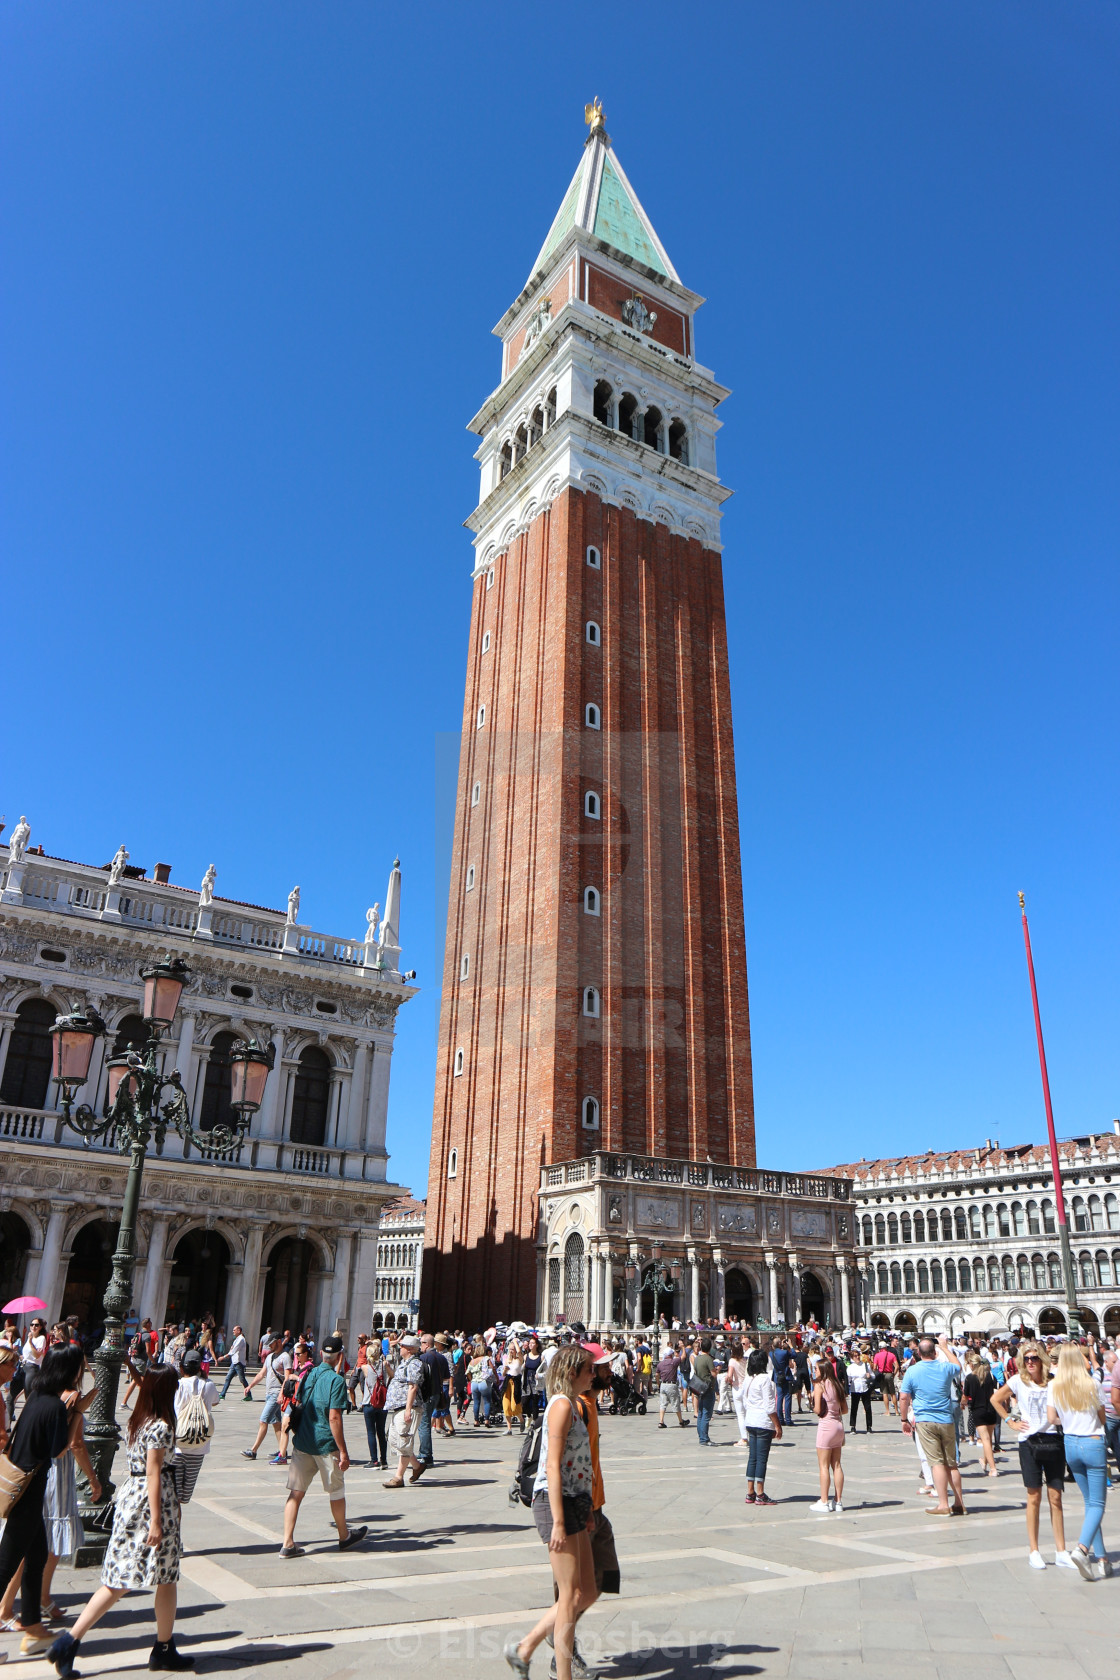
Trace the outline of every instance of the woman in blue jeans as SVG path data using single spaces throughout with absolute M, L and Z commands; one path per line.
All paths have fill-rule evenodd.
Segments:
M 748 1448 L 746 1504 L 769 1506 L 775 1503 L 765 1492 L 764 1486 L 769 1452 L 772 1441 L 781 1439 L 782 1427 L 778 1411 L 778 1399 L 776 1385 L 767 1373 L 768 1357 L 764 1351 L 754 1350 L 748 1357 L 746 1378 L 738 1405 L 739 1419 L 747 1434 Z
M 492 1392 L 496 1374 L 494 1361 L 481 1338 L 477 1338 L 474 1344 L 473 1355 L 468 1365 L 467 1372 L 473 1404 L 474 1424 L 476 1428 L 480 1426 L 480 1409 L 486 1428 L 490 1425 Z
M 1113 1573 L 1104 1548 L 1102 1525 L 1106 1499 L 1107 1475 L 1104 1427 L 1105 1413 L 1098 1384 L 1088 1370 L 1080 1347 L 1075 1343 L 1065 1343 L 1060 1350 L 1055 1378 L 1049 1384 L 1047 1401 L 1049 1423 L 1062 1425 L 1066 1463 L 1073 1475 L 1084 1499 L 1085 1513 L 1079 1543 L 1070 1550 L 1073 1561 L 1085 1581 L 1100 1580 Z

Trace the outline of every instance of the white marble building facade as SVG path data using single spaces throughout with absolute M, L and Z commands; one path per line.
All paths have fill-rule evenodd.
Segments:
M 873 1327 L 940 1332 L 972 1324 L 986 1328 L 1011 1327 L 1061 1335 L 1067 1328 L 1066 1302 L 1051 1164 L 1047 1146 L 1028 1144 L 1004 1149 L 989 1139 L 978 1148 L 853 1163 L 830 1170 L 851 1177 L 862 1318 Z M 1098 1333 L 1120 1335 L 1120 1120 L 1107 1131 L 1059 1141 L 1060 1168 L 1081 1322 Z
M 38 1293 L 53 1316 L 70 1310 L 97 1325 L 128 1165 L 111 1137 L 89 1147 L 63 1123 L 49 1074 L 49 1022 L 75 1006 L 93 1005 L 108 1025 L 79 1098 L 102 1113 L 106 1098 L 105 1057 L 144 1040 L 139 969 L 171 952 L 185 959 L 192 972 L 173 1030 L 160 1044 L 164 1070 L 178 1069 L 196 1127 L 208 1128 L 229 1104 L 228 1050 L 237 1038 L 253 1036 L 273 1049 L 275 1064 L 247 1141 L 233 1155 L 213 1159 L 170 1132 L 162 1153 L 148 1156 L 141 1207 L 133 1306 L 156 1322 L 213 1311 L 221 1324 L 243 1324 L 251 1341 L 266 1320 L 295 1328 L 368 1328 L 372 1319 L 378 1228 L 382 1205 L 402 1193 L 387 1177 L 386 1116 L 397 1010 L 415 992 L 400 971 L 400 869 L 393 863 L 383 918 L 368 911 L 364 932 L 352 940 L 320 934 L 300 919 L 297 888 L 285 913 L 218 897 L 210 869 L 200 891 L 171 884 L 168 866 L 157 865 L 151 879 L 120 851 L 109 867 L 77 864 L 30 849 L 21 819 L 0 872 L 0 1285 L 11 1294 Z
M 377 1252 L 377 1273 L 374 1294 L 373 1328 L 417 1328 L 419 1310 L 411 1304 L 419 1301 L 423 1262 L 426 1201 L 403 1195 L 382 1207 Z

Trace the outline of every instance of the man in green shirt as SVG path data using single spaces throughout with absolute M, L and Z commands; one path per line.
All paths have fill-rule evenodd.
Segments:
M 694 1388 L 697 1399 L 696 1412 L 698 1445 L 710 1445 L 709 1424 L 714 1409 L 717 1387 L 713 1362 L 711 1357 L 712 1339 L 706 1335 L 699 1340 L 699 1351 L 693 1356 L 691 1383 L 702 1383 L 706 1385 L 702 1390 Z
M 348 1400 L 343 1367 L 344 1342 L 336 1334 L 323 1340 L 321 1363 L 305 1372 L 294 1403 L 301 1407 L 300 1420 L 293 1433 L 287 1484 L 288 1492 L 284 1515 L 284 1542 L 279 1555 L 286 1560 L 304 1555 L 305 1548 L 295 1543 L 294 1534 L 299 1507 L 317 1471 L 330 1501 L 332 1516 L 339 1534 L 338 1550 L 347 1550 L 359 1544 L 368 1532 L 368 1524 L 353 1529 L 347 1525 L 343 1475 L 350 1465 L 343 1429 L 343 1412 Z

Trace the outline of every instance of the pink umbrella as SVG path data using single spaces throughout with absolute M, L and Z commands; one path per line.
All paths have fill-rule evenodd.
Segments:
M 22 1314 L 30 1312 L 42 1312 L 47 1310 L 46 1302 L 34 1296 L 22 1296 L 14 1299 L 0 1310 L 7 1314 Z

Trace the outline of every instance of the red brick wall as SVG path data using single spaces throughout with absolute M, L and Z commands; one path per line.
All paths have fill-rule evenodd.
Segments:
M 494 586 L 475 580 L 441 1014 L 424 1273 L 424 1322 L 469 1328 L 536 1311 L 535 1196 L 542 1162 L 572 1158 L 595 1146 L 753 1165 L 754 1123 L 737 810 L 720 556 L 697 543 L 581 492 L 566 491 L 496 563 Z M 586 1094 L 600 1102 L 601 1132 L 584 1133 L 579 1112 Z M 582 1017 L 582 989 L 590 983 L 602 994 L 599 1021 Z M 583 889 L 592 884 L 602 892 L 601 916 L 583 913 Z M 591 787 L 602 796 L 600 821 L 583 816 L 583 793 Z M 588 700 L 601 708 L 602 730 L 583 727 Z M 589 618 L 602 628 L 600 648 L 584 640 Z M 585 565 L 589 542 L 602 551 L 601 571 Z M 458 1149 L 458 1177 L 446 1177 L 451 1148 Z M 465 1072 L 452 1074 L 457 1048 L 464 1049 Z M 463 951 L 471 957 L 470 977 L 459 979 Z M 482 785 L 479 805 L 469 805 L 474 782 Z
M 627 282 L 585 261 L 587 277 L 586 291 L 588 304 L 616 320 L 621 320 L 621 304 L 637 292 L 658 316 L 649 337 L 682 355 L 687 353 L 686 324 L 684 315 L 669 308 L 662 299 L 653 300 L 649 292 L 644 292 L 640 276 Z

